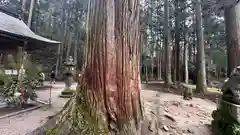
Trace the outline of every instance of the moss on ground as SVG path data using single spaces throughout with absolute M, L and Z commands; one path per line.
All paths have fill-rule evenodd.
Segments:
M 47 135 L 55 135 L 61 130 L 58 128 L 51 128 L 50 130 L 49 128 L 46 134 Z
M 61 94 L 60 96 L 59 94 L 59 97 L 64 98 L 70 98 L 74 95 L 75 91 L 75 90 L 70 89 L 66 89 L 62 91 Z
M 207 92 L 219 94 L 221 94 L 221 93 L 218 88 L 212 87 L 207 87 Z M 196 89 L 196 85 L 192 84 L 181 83 L 184 84 L 182 85 L 188 88 L 191 88 L 194 92 Z
M 48 130 L 46 135 L 66 135 L 71 132 L 71 135 L 108 135 L 108 125 L 105 123 L 97 112 L 98 110 L 95 108 L 91 108 L 90 103 L 86 98 L 85 100 L 86 94 L 85 96 L 84 92 L 86 88 L 83 86 L 77 89 L 81 89 L 74 97 L 70 99 L 63 109 L 59 116 L 60 116 L 56 123 L 55 127 L 52 127 L 54 128 Z
M 66 89 L 61 92 L 75 92 L 75 90 L 71 89 Z

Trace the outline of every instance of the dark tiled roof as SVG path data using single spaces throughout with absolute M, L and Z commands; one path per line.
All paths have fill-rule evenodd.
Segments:
M 36 40 L 44 42 L 53 44 L 57 44 L 61 42 L 51 40 L 38 35 L 33 32 L 29 29 L 25 23 L 17 18 L 7 15 L 7 14 L 0 11 L 0 33 L 4 33 L 5 35 L 9 35 L 8 34 L 12 36 L 21 37 L 28 40 Z

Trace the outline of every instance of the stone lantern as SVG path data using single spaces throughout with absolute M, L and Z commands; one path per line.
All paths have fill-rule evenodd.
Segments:
M 72 83 L 73 85 L 74 80 L 75 68 L 74 70 L 75 65 L 74 61 L 71 55 L 64 64 L 65 68 L 65 70 L 63 74 L 65 84 L 65 88 L 64 89 L 61 93 L 60 97 L 71 97 L 74 91 L 74 90 L 71 89 Z

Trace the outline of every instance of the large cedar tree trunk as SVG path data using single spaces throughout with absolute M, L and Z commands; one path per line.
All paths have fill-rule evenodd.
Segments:
M 234 6 L 230 8 L 226 8 L 225 11 L 225 17 L 226 31 L 227 43 L 228 61 L 228 77 L 232 71 L 235 67 L 240 66 L 240 29 L 240 3 L 239 3 Z
M 140 97 L 140 81 L 139 62 L 140 42 L 139 38 L 140 33 L 139 26 L 139 0 L 91 0 L 89 3 L 89 12 L 87 28 L 87 45 L 85 49 L 85 57 L 84 72 L 81 79 L 81 84 L 78 84 L 77 91 L 74 97 L 70 99 L 68 103 L 60 113 L 55 127 L 47 130 L 49 135 L 55 132 L 59 135 L 78 135 L 82 134 L 87 135 L 108 135 L 109 131 L 113 135 L 119 134 L 122 135 L 139 135 L 140 123 L 142 119 L 142 111 Z

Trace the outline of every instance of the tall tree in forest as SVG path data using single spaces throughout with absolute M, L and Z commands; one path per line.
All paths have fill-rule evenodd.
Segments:
M 169 37 L 169 0 L 165 0 L 164 7 L 164 22 L 165 20 L 164 28 L 164 39 L 165 55 L 165 62 L 164 60 L 165 66 L 165 82 L 167 85 L 171 85 L 172 84 L 171 73 L 171 57 L 170 52 Z
M 29 12 L 27 25 L 30 29 L 31 28 L 32 18 L 34 8 L 35 0 L 31 0 Z
M 142 113 L 140 97 L 140 91 L 139 54 L 140 50 L 139 45 L 140 44 L 139 39 L 140 32 L 139 25 L 139 0 L 90 0 L 89 5 L 87 32 L 87 41 L 85 51 L 85 57 L 84 72 L 81 79 L 81 84 L 78 84 L 77 90 L 75 96 L 70 99 L 58 116 L 59 116 L 56 126 L 49 131 L 48 134 L 54 133 L 65 134 L 84 134 L 88 135 L 107 134 L 110 132 L 111 134 L 132 135 L 137 135 L 138 130 L 140 127 L 139 125 L 142 118 Z
M 149 26 L 150 32 L 150 38 L 151 36 L 150 44 L 150 48 L 151 64 L 151 80 L 154 80 L 154 70 L 155 62 L 154 64 L 155 60 L 155 54 L 154 56 L 156 47 L 155 35 L 153 29 L 153 24 L 154 26 L 153 21 L 153 15 L 154 1 L 152 0 L 150 2 L 150 26 L 149 24 L 150 28 Z
M 195 7 L 196 5 L 196 27 L 197 45 L 197 76 L 197 80 L 196 91 L 200 92 L 204 92 L 206 88 L 207 84 L 206 83 L 206 75 L 205 60 L 204 43 L 203 35 L 202 20 L 201 0 L 196 0 Z
M 181 11 L 180 8 L 180 0 L 175 0 L 175 50 L 174 54 L 175 52 L 174 57 L 174 68 L 175 72 L 173 72 L 177 74 L 173 75 L 176 77 L 174 81 L 180 81 L 180 14 L 181 16 L 180 11 Z
M 235 67 L 240 66 L 240 59 L 239 61 L 240 53 L 240 26 L 239 28 L 240 24 L 240 3 L 238 3 L 234 6 L 225 8 L 225 24 L 226 30 L 227 44 L 228 68 L 228 77 L 232 71 Z

